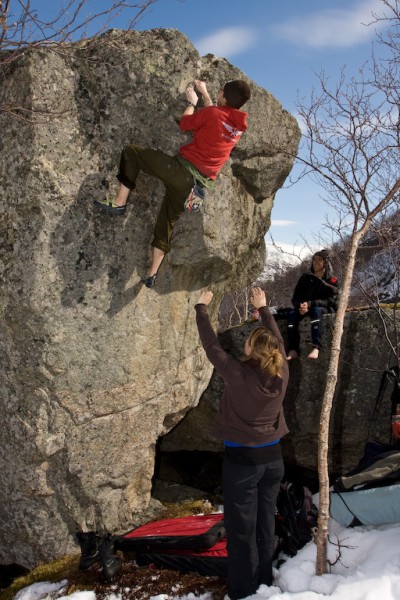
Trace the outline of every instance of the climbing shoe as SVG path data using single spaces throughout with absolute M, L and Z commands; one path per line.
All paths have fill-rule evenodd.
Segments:
M 156 274 L 149 276 L 141 279 L 141 282 L 148 288 L 152 288 L 154 287 L 156 278 Z
M 126 205 L 120 206 L 116 205 L 113 201 L 108 199 L 103 199 L 105 200 L 94 200 L 94 205 L 104 211 L 114 214 L 118 215 L 122 215 L 125 213 L 126 209 Z

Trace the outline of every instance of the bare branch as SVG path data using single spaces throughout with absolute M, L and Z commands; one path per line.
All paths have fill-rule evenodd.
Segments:
M 328 560 L 329 568 L 331 571 L 331 568 L 335 565 L 339 563 L 343 566 L 345 566 L 342 561 L 342 550 L 343 548 L 350 549 L 356 549 L 356 546 L 353 546 L 347 545 L 343 543 L 347 539 L 341 540 L 340 541 L 338 537 L 335 533 L 336 541 L 337 542 L 332 541 L 328 535 L 328 542 L 332 545 L 337 547 L 337 555 L 335 560 L 333 561 Z
M 126 31 L 133 29 L 145 12 L 159 0 L 144 0 L 137 2 L 132 2 L 124 0 L 109 0 L 107 7 L 94 13 L 89 12 L 89 0 L 69 0 L 60 6 L 53 18 L 43 17 L 36 11 L 32 9 L 29 0 L 8 0 L 0 4 L 0 24 L 2 32 L 0 50 L 20 51 L 32 45 L 39 46 L 67 43 L 99 34 L 107 29 L 112 21 L 123 13 L 130 13 L 134 10 L 134 16 L 127 21 Z M 13 10 L 9 11 L 12 4 Z
M 134 28 L 143 16 L 159 0 L 144 0 L 133 2 L 126 0 L 109 0 L 103 3 L 101 10 L 90 12 L 90 0 L 66 0 L 60 3 L 52 3 L 44 9 L 33 9 L 30 0 L 0 0 L 0 76 L 4 81 L 11 65 L 25 54 L 43 49 L 65 55 L 70 51 L 73 43 L 81 43 L 86 55 L 86 60 L 91 60 L 89 51 L 97 36 L 107 30 L 115 19 L 124 13 L 128 16 L 124 32 L 128 32 Z M 3 86 L 0 112 L 7 113 L 17 119 L 35 122 L 34 117 L 44 112 L 28 106 L 15 106 L 11 98 L 7 96 L 7 91 Z M 66 112 L 55 109 L 48 109 L 47 116 L 49 120 Z

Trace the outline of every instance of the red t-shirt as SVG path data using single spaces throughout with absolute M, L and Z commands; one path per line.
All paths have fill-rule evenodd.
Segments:
M 179 125 L 182 131 L 193 131 L 194 140 L 180 149 L 178 154 L 190 162 L 203 174 L 212 179 L 216 178 L 223 165 L 228 159 L 233 148 L 247 128 L 247 113 L 227 106 L 211 106 L 199 110 L 192 115 L 184 115 L 181 119 Z

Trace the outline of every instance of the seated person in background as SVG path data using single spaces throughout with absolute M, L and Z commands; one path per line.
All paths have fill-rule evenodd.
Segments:
M 299 323 L 307 315 L 311 321 L 311 336 L 313 348 L 307 358 L 318 359 L 321 343 L 322 326 L 321 319 L 323 314 L 335 312 L 337 308 L 338 280 L 331 273 L 331 266 L 327 249 L 323 249 L 313 254 L 310 272 L 303 274 L 297 282 L 292 299 L 294 309 L 289 312 L 288 319 L 288 346 L 287 361 L 297 358 L 300 353 L 299 345 L 300 339 L 298 327 Z

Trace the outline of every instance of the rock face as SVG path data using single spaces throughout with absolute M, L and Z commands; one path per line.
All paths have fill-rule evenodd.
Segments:
M 374 417 L 374 410 L 381 378 L 383 371 L 396 364 L 386 338 L 382 320 L 374 309 L 360 312 L 351 312 L 346 315 L 338 381 L 331 417 L 330 448 L 330 469 L 333 474 L 343 473 L 355 466 L 363 455 L 364 446 L 367 440 L 376 439 L 384 443 L 390 443 L 390 395 L 392 390 L 389 385 L 378 412 Z M 307 343 L 310 325 L 307 318 L 299 325 L 303 349 L 301 359 L 290 363 L 290 378 L 284 404 L 285 414 L 290 433 L 281 440 L 285 462 L 311 470 L 317 470 L 317 457 L 319 421 L 329 359 L 333 316 L 324 316 L 324 347 L 317 362 L 306 359 L 310 347 Z M 211 432 L 219 399 L 223 389 L 223 380 L 214 372 L 209 385 L 198 404 L 176 428 L 164 437 L 161 446 L 164 451 L 193 450 L 222 451 L 222 443 L 213 438 Z M 241 355 L 245 340 L 255 325 L 250 322 L 220 334 L 221 345 L 238 359 Z M 286 335 L 286 320 L 278 322 L 284 339 Z M 387 326 L 386 333 L 394 340 L 394 330 Z M 400 326 L 398 319 L 397 330 Z
M 116 193 L 116 174 L 121 148 L 128 143 L 137 143 L 173 153 L 191 137 L 181 133 L 176 122 L 185 107 L 184 87 L 196 78 L 206 79 L 215 98 L 222 81 L 246 76 L 228 62 L 210 55 L 201 58 L 186 37 L 173 30 L 155 30 L 147 32 L 110 32 L 88 44 L 26 53 L 3 74 L 0 102 L 32 109 L 1 114 L 0 166 L 1 196 L 0 219 L 0 408 L 3 420 L 0 435 L 0 563 L 17 563 L 28 567 L 78 549 L 72 535 L 79 529 L 118 532 L 126 530 L 149 503 L 156 441 L 170 430 L 199 399 L 208 384 L 212 371 L 200 347 L 192 309 L 200 291 L 210 284 L 215 294 L 213 319 L 224 292 L 250 283 L 261 270 L 265 259 L 264 242 L 275 193 L 289 173 L 300 135 L 297 123 L 268 92 L 253 84 L 253 97 L 248 106 L 250 127 L 221 173 L 216 190 L 209 193 L 204 214 L 183 216 L 176 228 L 172 251 L 162 266 L 155 291 L 146 289 L 139 281 L 146 268 L 153 226 L 162 197 L 162 185 L 150 177 L 141 175 L 124 219 L 97 213 L 91 200 Z

